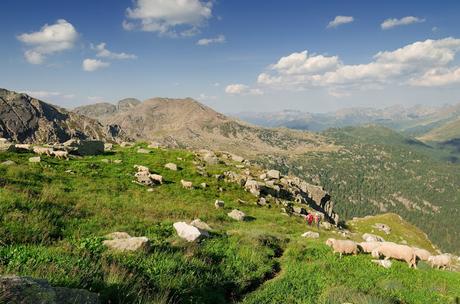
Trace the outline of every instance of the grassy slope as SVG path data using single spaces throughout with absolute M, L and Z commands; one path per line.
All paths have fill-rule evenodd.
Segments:
M 350 219 L 355 216 L 362 216 L 387 212 L 397 213 L 426 232 L 432 240 L 445 251 L 460 252 L 460 223 L 457 219 L 460 215 L 460 169 L 459 165 L 440 160 L 443 152 L 409 138 L 403 136 L 389 129 L 376 126 L 331 129 L 323 134 L 335 140 L 336 144 L 344 147 L 341 151 L 328 153 L 308 153 L 294 160 L 274 161 L 271 165 L 276 166 L 283 171 L 289 171 L 308 180 L 318 182 L 330 192 L 336 204 L 336 208 L 343 218 Z
M 419 139 L 425 141 L 438 141 L 436 142 L 446 141 L 457 138 L 460 138 L 460 119 L 455 120 L 442 125 L 432 130 L 427 133 L 422 135 Z
M 299 236 L 307 229 L 301 219 L 282 216 L 277 208 L 260 208 L 253 204 L 241 205 L 237 202 L 238 197 L 252 203 L 254 198 L 235 185 L 198 175 L 193 164 L 194 157 L 191 153 L 179 150 L 157 151 L 148 155 L 135 153 L 135 148 L 118 150 L 116 154 L 66 161 L 45 158 L 40 164 L 28 164 L 29 154 L 0 154 L 0 161 L 11 159 L 19 164 L 14 166 L 0 166 L 0 220 L 0 273 L 12 273 L 47 278 L 53 285 L 86 288 L 101 293 L 104 302 L 109 300 L 113 303 L 222 303 L 242 300 L 249 303 L 343 303 L 342 289 L 353 290 L 350 294 L 360 299 L 378 299 L 386 303 L 394 299 L 400 299 L 405 303 L 424 303 L 427 298 L 433 303 L 447 303 L 460 294 L 460 274 L 428 269 L 413 271 L 398 261 L 391 270 L 384 270 L 373 264 L 367 256 L 347 257 L 340 260 L 332 255 L 322 241 L 335 234 L 323 232 L 320 241 L 307 241 Z M 107 251 L 101 244 L 102 236 L 112 231 L 125 231 L 133 235 L 144 235 L 152 239 L 153 249 L 149 254 L 117 254 Z M 213 237 L 198 244 L 183 243 L 173 232 L 172 223 L 178 220 L 191 220 L 199 217 L 215 229 Z M 151 192 L 132 182 L 133 164 L 143 164 L 163 175 L 168 182 Z M 225 214 L 235 206 L 256 219 L 249 222 L 234 222 Z M 183 190 L 178 182 L 182 177 L 195 183 L 206 182 L 211 186 L 207 189 Z M 164 164 L 172 161 L 184 168 L 176 172 L 163 169 Z M 227 203 L 225 210 L 216 210 L 212 204 L 217 197 Z M 206 169 L 211 175 L 228 169 L 227 165 L 218 165 Z M 104 159 L 123 159 L 122 164 L 100 162 Z M 414 233 L 414 243 L 423 241 Z M 260 284 L 275 275 L 275 278 L 260 286 Z M 424 288 L 428 283 L 432 290 Z M 217 190 L 223 186 L 223 193 Z

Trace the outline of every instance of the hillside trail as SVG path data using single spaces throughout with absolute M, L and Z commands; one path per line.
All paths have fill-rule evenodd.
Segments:
M 236 297 L 231 299 L 231 303 L 240 303 L 245 297 L 254 292 L 266 284 L 282 276 L 284 272 L 284 268 L 281 268 L 281 264 L 280 260 L 282 259 L 285 249 L 279 247 L 275 249 L 275 253 L 274 258 L 275 262 L 270 273 L 267 273 L 264 277 L 259 280 L 254 281 L 240 294 Z

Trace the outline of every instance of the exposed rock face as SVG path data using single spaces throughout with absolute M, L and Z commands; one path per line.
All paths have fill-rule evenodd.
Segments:
M 127 98 L 119 101 L 117 105 L 110 103 L 98 103 L 77 107 L 73 109 L 73 112 L 95 119 L 101 120 L 116 114 L 120 112 L 124 112 L 129 110 L 135 107 L 141 103 L 139 100 L 132 98 Z
M 126 98 L 119 101 L 118 100 L 117 106 L 117 110 L 120 112 L 124 112 L 129 110 L 139 105 L 141 102 L 140 100 L 133 98 Z
M 96 103 L 94 104 L 77 107 L 73 109 L 73 112 L 89 117 L 96 119 L 100 119 L 101 117 L 105 117 L 113 114 L 117 111 L 117 107 L 113 104 L 109 103 Z
M 266 172 L 266 176 L 270 179 L 280 179 L 280 175 L 281 176 L 279 171 L 277 170 L 269 170 Z
M 117 131 L 112 129 L 113 133 L 109 132 L 109 128 L 104 126 L 96 120 L 62 109 L 26 95 L 10 91 L 4 89 L 0 89 L 0 137 L 8 138 L 12 141 L 23 143 L 42 142 L 42 143 L 59 142 L 63 142 L 71 138 L 115 140 L 119 135 L 120 130 Z
M 338 215 L 333 211 L 334 204 L 331 200 L 331 197 L 322 187 L 310 184 L 300 179 L 300 178 L 295 177 L 293 178 L 283 178 L 282 182 L 286 183 L 291 186 L 297 188 L 297 192 L 296 200 L 301 203 L 306 203 L 318 211 L 324 214 L 328 220 L 336 224 L 338 223 L 339 219 Z
M 95 304 L 100 303 L 98 295 L 88 291 L 80 289 L 74 289 L 62 287 L 53 287 L 45 280 L 27 277 L 9 276 L 2 276 L 0 279 L 0 303 L 17 303 L 58 304 Z
M 95 155 L 104 153 L 105 149 L 105 146 L 103 141 L 97 140 L 88 140 L 72 139 L 70 140 L 65 142 L 63 146 L 70 148 L 72 153 L 73 152 L 76 154 L 84 156 L 85 155 Z

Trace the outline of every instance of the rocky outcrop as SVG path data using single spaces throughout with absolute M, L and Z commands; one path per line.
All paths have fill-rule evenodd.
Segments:
M 117 106 L 117 110 L 120 112 L 124 112 L 129 110 L 139 105 L 141 102 L 140 100 L 133 98 L 126 98 L 119 101 L 118 100 Z
M 74 153 L 82 156 L 89 155 L 95 155 L 104 153 L 105 149 L 105 146 L 103 141 L 97 140 L 88 140 L 72 139 L 68 141 L 67 141 L 63 144 L 66 148 L 70 149 L 70 151 Z
M 82 115 L 96 119 L 100 119 L 101 117 L 105 117 L 111 115 L 112 115 L 117 112 L 117 108 L 114 104 L 108 103 L 94 103 L 96 104 L 87 105 L 74 108 L 72 111 L 81 115 Z
M 17 303 L 58 304 L 96 304 L 100 303 L 98 295 L 83 289 L 74 289 L 62 287 L 53 287 L 45 280 L 27 277 L 11 276 L 0 276 L 0 303 Z
M 12 141 L 22 143 L 48 143 L 63 142 L 72 138 L 87 139 L 99 139 L 107 141 L 115 141 L 122 135 L 121 130 L 115 126 L 111 126 L 107 127 L 95 120 L 46 103 L 27 95 L 10 91 L 4 89 L 0 89 L 0 137 L 6 138 Z

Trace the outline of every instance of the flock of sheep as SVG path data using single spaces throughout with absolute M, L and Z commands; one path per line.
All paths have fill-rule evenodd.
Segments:
M 380 259 L 382 257 L 386 260 L 392 259 L 404 261 L 408 264 L 409 267 L 417 268 L 417 261 L 420 260 L 428 262 L 433 267 L 446 269 L 451 263 L 451 257 L 449 254 L 433 255 L 427 250 L 394 243 L 392 242 L 377 242 L 377 241 L 357 243 L 351 240 L 340 240 L 329 238 L 326 242 L 327 246 L 331 247 L 334 253 L 339 253 L 340 257 L 344 254 L 351 254 L 355 255 L 360 252 L 365 253 L 370 253 L 372 257 Z
M 137 173 L 135 173 L 135 177 L 137 178 L 137 183 L 145 185 L 159 185 L 163 184 L 163 176 L 158 174 L 151 173 L 149 168 L 145 166 L 139 165 L 134 165 L 134 168 L 137 169 Z M 193 183 L 190 181 L 186 181 L 182 179 L 180 181 L 183 188 L 188 189 L 193 189 Z M 172 164 L 168 164 L 164 166 L 170 169 L 171 170 L 169 165 L 171 165 Z M 171 169 L 174 170 L 178 170 L 176 169 Z
M 43 147 L 38 146 L 34 146 L 33 148 L 33 152 L 39 155 L 55 156 L 58 159 L 68 159 L 69 155 L 69 151 L 55 150 L 53 148 Z

